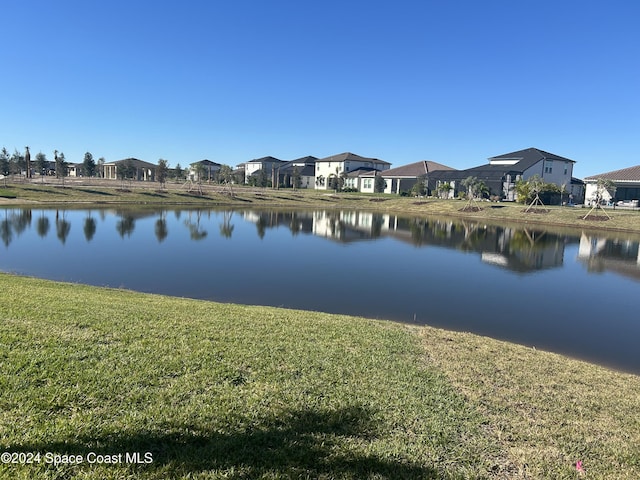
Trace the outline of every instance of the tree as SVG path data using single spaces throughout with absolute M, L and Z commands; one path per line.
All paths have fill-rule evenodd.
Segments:
M 104 157 L 100 157 L 98 160 L 97 165 L 97 176 L 101 178 L 105 177 L 104 176 L 104 166 L 105 162 L 106 162 Z
M 7 150 L 3 146 L 3 148 L 0 152 L 0 175 L 4 175 L 4 185 L 6 188 L 6 178 L 10 173 L 10 158 Z
M 418 175 L 416 183 L 413 185 L 411 189 L 411 193 L 416 196 L 423 196 L 427 193 L 426 182 L 427 176 L 424 174 L 419 176 Z
M 470 176 L 461 181 L 461 185 L 465 188 L 467 195 L 469 199 L 474 199 L 488 191 L 485 183 L 477 178 L 478 177 Z
M 175 167 L 174 170 L 175 179 L 179 181 L 180 180 L 183 178 L 183 170 L 179 162 Z
M 62 152 L 58 155 L 57 149 L 54 153 L 56 169 L 56 178 L 62 179 L 62 183 L 64 186 L 64 179 L 67 174 L 67 163 L 65 159 L 64 153 Z
M 28 146 L 25 146 L 26 150 L 24 158 L 25 158 L 25 165 L 26 175 L 27 179 L 32 177 L 31 172 L 31 158 L 30 151 Z
M 46 175 L 46 171 L 48 164 L 48 162 L 44 153 L 40 152 L 35 156 L 36 162 L 36 167 L 41 177 L 42 181 L 43 183 L 44 181 L 44 176 Z
M 218 173 L 219 178 L 229 187 L 230 195 L 232 198 L 234 195 L 232 185 L 234 180 L 233 175 L 233 171 L 229 165 L 222 165 Z
M 165 188 L 166 184 L 166 180 L 168 173 L 168 164 L 167 160 L 159 159 L 157 168 L 156 173 L 156 178 L 160 184 L 161 188 Z
M 604 178 L 598 178 L 596 185 L 596 190 L 593 197 L 592 202 L 594 202 L 593 206 L 587 214 L 581 218 L 587 219 L 592 212 L 597 209 L 601 209 L 607 218 L 611 218 L 606 212 L 602 206 L 602 204 L 606 199 L 607 196 L 612 200 L 615 194 L 616 188 L 615 184 L 612 180 Z
M 452 188 L 450 183 L 449 182 L 445 182 L 439 184 L 436 189 L 437 194 L 439 198 L 449 198 L 450 192 Z
M 126 160 L 117 166 L 117 176 L 121 179 L 122 183 L 122 187 L 124 190 L 124 182 L 127 180 L 131 180 L 135 174 L 136 169 L 131 160 Z
M 292 178 L 293 188 L 295 190 L 301 188 L 301 175 L 299 170 L 297 166 L 294 166 L 292 174 Z
M 375 178 L 374 185 L 374 192 L 377 193 L 383 193 L 386 187 L 386 182 L 384 178 L 383 178 L 381 174 L 377 174 Z
M 96 170 L 96 164 L 91 153 L 87 151 L 84 156 L 83 167 L 83 172 L 84 176 L 89 177 L 94 177 Z
M 24 166 L 24 157 L 15 149 L 14 152 L 11 156 L 9 160 L 10 164 L 10 171 L 14 174 L 19 174 L 21 177 Z

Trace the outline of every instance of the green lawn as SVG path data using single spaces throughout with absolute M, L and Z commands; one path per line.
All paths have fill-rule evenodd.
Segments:
M 0 478 L 24 479 L 39 478 L 121 479 L 126 478 L 354 478 L 535 478 L 576 479 L 575 461 L 583 460 L 587 478 L 640 478 L 640 379 L 561 357 L 471 335 L 329 314 L 223 304 L 45 281 L 0 274 L 3 299 L 0 309 L 0 450 L 16 454 L 41 453 L 41 462 L 28 465 L 0 464 Z M 147 464 L 88 464 L 94 455 L 123 455 L 137 452 L 153 461 Z M 45 463 L 46 455 L 80 455 L 85 462 L 79 465 Z

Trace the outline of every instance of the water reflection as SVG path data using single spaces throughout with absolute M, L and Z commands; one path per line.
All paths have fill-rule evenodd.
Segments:
M 639 242 L 626 239 L 600 237 L 583 233 L 580 238 L 580 242 L 578 254 L 578 258 L 586 265 L 589 272 L 603 272 L 607 271 L 626 276 L 635 280 L 640 280 L 640 253 Z
M 6 208 L 0 214 L 0 269 L 39 277 L 219 301 L 279 306 L 421 323 L 469 331 L 566 353 L 640 373 L 636 341 L 640 333 L 640 322 L 628 314 L 639 307 L 636 291 L 640 277 L 640 236 L 520 225 L 495 225 L 451 218 L 398 216 L 390 214 L 342 210 L 187 210 L 147 209 L 39 210 Z M 575 342 L 575 332 L 580 331 L 580 342 Z
M 640 251 L 638 238 L 613 236 L 609 233 L 553 231 L 542 227 L 487 225 L 468 220 L 401 216 L 369 212 L 333 210 L 301 211 L 263 210 L 217 211 L 201 210 L 173 210 L 175 219 L 179 220 L 186 214 L 182 224 L 187 230 L 192 241 L 202 241 L 208 238 L 212 212 L 223 216 L 218 223 L 219 236 L 231 240 L 234 232 L 234 212 L 244 222 L 254 224 L 257 236 L 262 240 L 270 229 L 288 228 L 292 235 L 308 234 L 345 244 L 362 241 L 389 238 L 418 247 L 440 247 L 478 254 L 483 263 L 522 273 L 561 267 L 565 262 L 565 249 L 570 245 L 579 244 L 578 258 L 590 272 L 612 272 L 640 281 Z M 168 238 L 170 230 L 166 210 L 135 211 L 131 210 L 110 211 L 102 209 L 97 212 L 101 222 L 110 215 L 116 215 L 115 229 L 121 239 L 131 238 L 136 229 L 136 220 L 154 218 L 154 235 L 159 244 Z M 32 226 L 32 209 L 4 209 L 0 227 L 0 237 L 6 248 Z M 37 235 L 45 240 L 51 228 L 50 216 L 54 215 L 56 235 L 62 246 L 67 242 L 72 226 L 64 208 L 53 211 L 41 210 L 35 223 Z M 91 242 L 97 234 L 97 220 L 91 210 L 86 210 L 82 230 L 86 241 Z

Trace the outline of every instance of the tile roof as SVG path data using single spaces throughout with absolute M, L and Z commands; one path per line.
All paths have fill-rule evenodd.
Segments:
M 640 165 L 636 166 L 604 173 L 591 176 L 585 178 L 584 180 L 588 180 L 609 179 L 615 181 L 625 181 L 640 182 Z
M 421 161 L 383 171 L 383 177 L 417 177 L 434 171 L 445 170 L 451 171 L 453 168 L 431 161 Z
M 343 162 L 347 161 L 370 162 L 374 162 L 386 164 L 390 164 L 390 163 L 379 159 L 373 158 L 363 157 L 349 152 L 339 154 L 335 155 L 316 160 L 318 162 Z

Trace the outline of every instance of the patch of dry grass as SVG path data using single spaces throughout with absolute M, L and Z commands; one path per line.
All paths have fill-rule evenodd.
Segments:
M 505 454 L 501 468 L 506 478 L 576 478 L 576 462 L 582 460 L 587 479 L 638 479 L 640 475 L 640 378 L 558 355 L 465 333 L 447 332 L 426 327 L 419 332 L 428 356 L 428 363 L 436 365 L 471 403 L 486 417 L 486 434 L 498 440 Z

